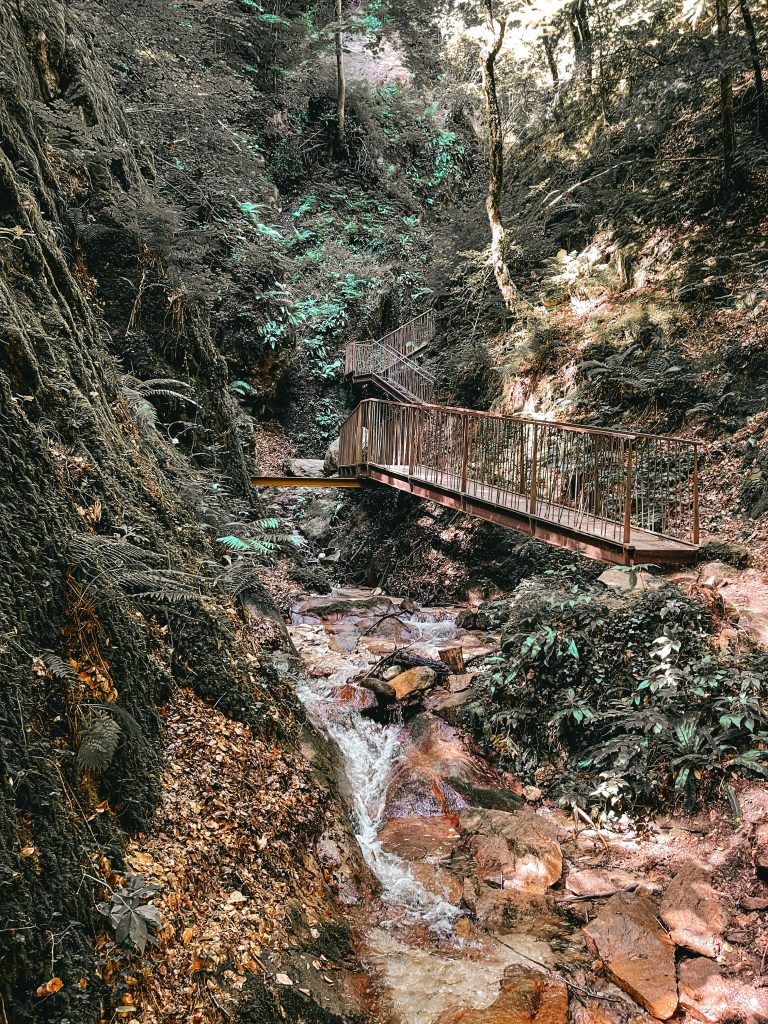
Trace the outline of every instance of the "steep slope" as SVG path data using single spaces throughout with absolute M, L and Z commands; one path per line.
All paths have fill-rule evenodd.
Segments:
M 174 213 L 151 191 L 152 157 L 133 137 L 83 24 L 67 5 L 25 1 L 0 22 L 0 50 L 6 59 L 0 90 L 0 352 L 0 658 L 3 682 L 0 705 L 0 1011 L 11 1021 L 95 1021 L 111 1016 L 115 1002 L 131 1006 L 131 988 L 151 961 L 119 943 L 97 907 L 123 879 L 126 834 L 151 830 L 163 787 L 162 766 L 165 727 L 194 733 L 204 726 L 209 701 L 271 751 L 273 777 L 312 795 L 312 812 L 289 815 L 272 838 L 281 845 L 259 860 L 253 885 L 279 884 L 284 897 L 311 882 L 315 902 L 330 923 L 338 913 L 332 888 L 325 883 L 314 843 L 329 828 L 344 846 L 344 830 L 327 777 L 306 759 L 315 742 L 303 723 L 284 658 L 279 672 L 271 652 L 289 647 L 277 610 L 248 562 L 235 582 L 212 542 L 235 518 L 244 537 L 259 518 L 247 491 L 247 424 L 229 392 L 226 364 L 214 347 L 205 304 L 177 306 L 172 258 L 157 247 L 158 224 L 173 223 Z M 253 1020 L 274 1019 L 280 1004 L 260 967 L 247 1000 Z M 209 989 L 194 982 L 175 994 L 177 1009 L 186 1021 Z M 126 373 L 109 350 L 129 354 L 133 372 L 143 378 L 184 368 L 184 380 L 144 382 Z M 221 727 L 219 772 L 237 762 L 238 734 Z M 267 961 L 287 925 L 279 915 L 261 931 Z M 353 957 L 348 933 L 340 923 L 335 947 L 340 961 Z M 194 710 L 168 697 L 180 686 L 192 690 L 201 710 Z M 272 800 L 269 781 L 256 777 L 248 801 Z M 169 905 L 159 922 L 166 950 L 176 925 Z M 306 997 L 313 1021 L 340 1020 Z M 185 858 L 183 831 L 170 824 L 177 857 Z M 289 849 L 295 865 L 279 863 L 279 849 Z M 111 288 L 130 269 L 132 287 Z M 138 862 L 153 879 L 151 856 Z M 345 1012 L 344 997 L 332 996 L 336 1011 Z M 194 893 L 179 882 L 182 902 Z M 196 430 L 208 441 L 189 440 Z

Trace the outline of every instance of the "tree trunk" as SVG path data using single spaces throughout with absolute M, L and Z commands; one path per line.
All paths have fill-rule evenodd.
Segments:
M 735 138 L 734 127 L 733 75 L 725 51 L 729 33 L 729 17 L 728 0 L 716 0 L 717 32 L 721 67 L 720 74 L 721 130 L 723 161 L 722 180 L 724 193 L 729 191 L 733 183 L 734 171 Z
M 335 0 L 335 16 L 336 20 L 335 35 L 335 40 L 337 71 L 337 107 L 336 144 L 337 156 L 341 157 L 345 156 L 347 151 L 346 142 L 345 117 L 346 95 L 346 83 L 343 50 L 342 17 L 342 0 Z
M 552 78 L 552 83 L 556 93 L 559 89 L 559 74 L 557 64 L 555 59 L 553 42 L 550 36 L 545 33 L 543 37 L 543 45 L 549 70 Z
M 490 38 L 487 46 L 483 48 L 481 56 L 482 79 L 485 97 L 488 135 L 489 181 L 486 206 L 491 234 L 491 263 L 496 281 L 508 312 L 514 311 L 518 295 L 516 287 L 512 281 L 505 259 L 505 232 L 501 212 L 501 202 L 504 180 L 504 162 L 503 129 L 496 87 L 495 62 L 503 43 L 506 25 L 504 21 L 494 19 L 493 0 L 482 0 Z
M 590 92 L 592 85 L 592 72 L 593 42 L 586 0 L 578 0 L 572 6 L 569 12 L 569 23 L 572 35 L 577 79 L 584 82 Z
M 748 40 L 753 69 L 756 99 L 756 114 L 758 131 L 764 131 L 768 126 L 766 122 L 765 99 L 765 86 L 761 66 L 760 53 L 757 38 L 748 0 L 739 0 L 739 5 Z

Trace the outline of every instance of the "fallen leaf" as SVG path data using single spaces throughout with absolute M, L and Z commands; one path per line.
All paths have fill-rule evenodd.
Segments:
M 63 986 L 63 982 L 59 977 L 54 977 L 47 982 L 39 986 L 35 994 L 40 997 L 46 996 L 59 991 Z
M 184 944 L 188 944 L 192 939 L 194 935 L 194 927 L 188 927 L 183 930 L 182 936 L 182 940 Z
M 243 895 L 243 893 L 235 889 L 230 895 L 228 899 L 228 904 L 239 904 L 243 903 L 247 901 L 247 897 Z
M 293 981 L 285 974 L 282 973 L 275 976 L 275 980 L 279 985 L 289 986 L 293 985 Z

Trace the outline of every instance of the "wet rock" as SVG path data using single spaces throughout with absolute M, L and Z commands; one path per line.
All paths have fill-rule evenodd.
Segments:
M 619 893 L 612 897 L 596 918 L 582 929 L 588 947 L 592 953 L 601 959 L 610 978 L 656 1018 L 666 1020 L 674 1014 L 678 1005 L 674 944 L 657 922 L 655 907 L 648 897 L 643 894 L 630 895 Z
M 747 546 L 714 539 L 708 539 L 700 547 L 698 555 L 700 563 L 718 561 L 742 570 L 748 566 L 751 552 Z
M 402 762 L 394 771 L 387 792 L 385 813 L 388 817 L 399 818 L 415 815 L 423 817 L 437 816 L 454 809 L 449 806 L 440 784 L 439 777 L 427 767 L 420 768 Z
M 494 1003 L 483 1009 L 471 1009 L 459 1008 L 446 1011 L 437 1018 L 434 1024 L 567 1024 L 569 999 L 567 986 L 561 981 L 544 973 L 521 967 L 514 967 L 507 970 L 500 986 L 500 994 Z
M 726 976 L 720 966 L 708 958 L 696 958 L 681 962 L 679 967 L 680 1005 L 696 1020 L 718 1024 L 763 1024 L 768 1020 L 768 991 Z
M 344 618 L 349 618 L 350 622 L 364 620 L 373 622 L 379 616 L 387 615 L 393 611 L 393 600 L 387 596 L 347 597 L 337 594 L 324 597 L 312 597 L 295 605 L 292 611 L 293 622 L 321 623 L 328 622 L 336 622 Z
M 470 842 L 470 847 L 477 863 L 477 873 L 482 881 L 500 888 L 511 887 L 511 881 L 514 877 L 516 860 L 506 840 L 498 835 L 474 835 Z
M 460 837 L 453 819 L 447 816 L 435 816 L 425 819 L 418 815 L 405 818 L 393 818 L 384 823 L 379 836 L 383 848 L 410 862 L 422 861 L 428 858 L 432 863 L 447 864 Z
M 357 710 L 364 711 L 376 705 L 376 698 L 373 693 L 365 689 L 350 684 L 346 684 L 334 688 L 329 696 L 333 700 L 345 706 L 352 707 Z
M 702 865 L 691 862 L 683 865 L 668 886 L 661 903 L 660 916 L 669 931 L 671 939 L 678 945 L 690 951 L 709 957 L 717 957 L 722 949 L 723 933 L 729 921 L 711 884 L 712 872 Z
M 635 877 L 620 869 L 611 868 L 597 869 L 570 870 L 565 883 L 566 890 L 579 897 L 605 897 L 613 895 L 622 890 L 630 890 L 637 887 L 638 882 Z
M 470 608 L 464 608 L 458 612 L 455 618 L 455 623 L 458 629 L 473 630 L 476 626 L 476 621 L 477 617 L 475 612 Z
M 471 835 L 470 848 L 486 874 L 492 875 L 492 846 L 475 839 L 479 837 L 504 841 L 505 847 L 498 846 L 500 886 L 530 893 L 543 894 L 561 878 L 563 864 L 561 848 L 554 837 L 554 829 L 547 821 L 526 807 L 513 814 L 497 810 L 478 809 L 462 815 L 460 821 L 462 829 Z
M 395 702 L 397 697 L 395 689 L 387 682 L 381 679 L 374 677 L 367 677 L 360 681 L 358 685 L 372 692 L 380 703 L 389 704 Z
M 437 684 L 437 676 L 435 671 L 427 667 L 420 666 L 407 670 L 394 677 L 390 682 L 396 693 L 397 700 L 412 699 L 418 695 L 422 695 Z

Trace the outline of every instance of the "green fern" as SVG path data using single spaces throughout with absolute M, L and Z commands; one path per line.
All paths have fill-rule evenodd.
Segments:
M 95 772 L 101 772 L 109 765 L 114 756 L 120 741 L 122 733 L 120 726 L 110 715 L 100 710 L 94 710 L 91 715 L 84 731 L 77 758 L 79 767 L 83 770 Z
M 71 665 L 58 656 L 52 653 L 47 653 L 42 656 L 42 661 L 48 671 L 56 678 L 72 684 L 77 684 L 79 681 L 77 674 Z

